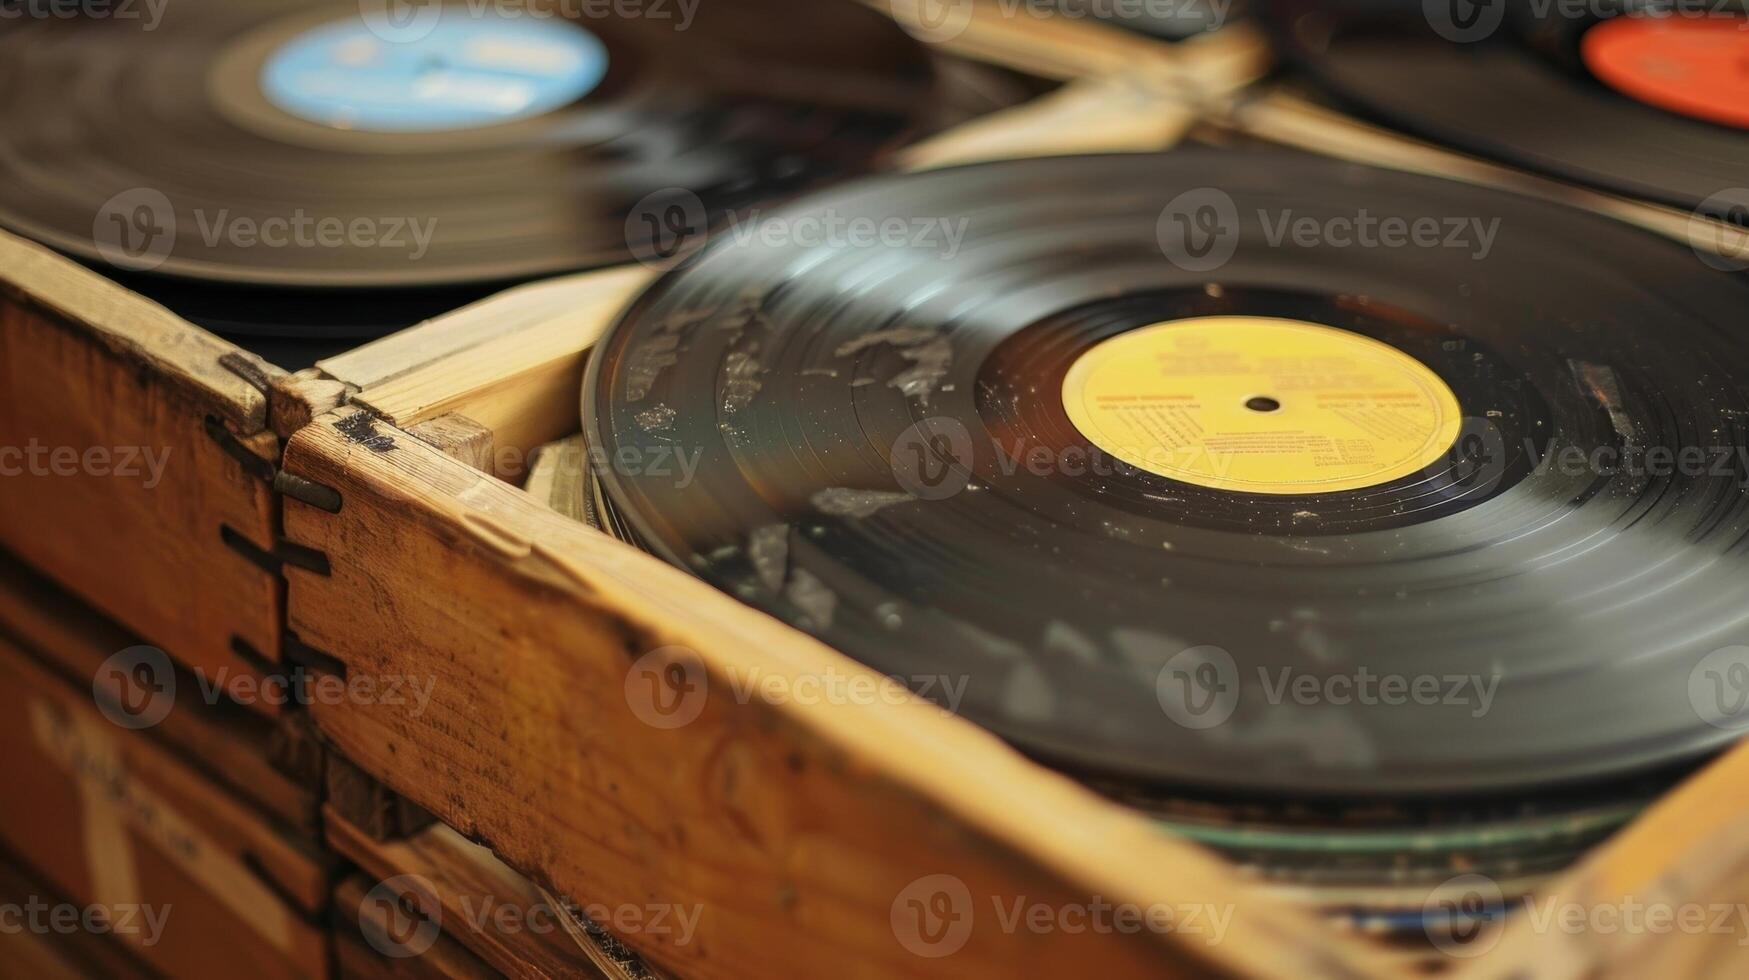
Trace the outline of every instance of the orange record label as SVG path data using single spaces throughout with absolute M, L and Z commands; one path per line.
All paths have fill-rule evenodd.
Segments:
M 1749 129 L 1749 17 L 1681 17 L 1623 16 L 1606 20 L 1589 30 L 1582 39 L 1581 56 L 1592 74 L 1618 91 L 1649 105 L 1707 121 Z

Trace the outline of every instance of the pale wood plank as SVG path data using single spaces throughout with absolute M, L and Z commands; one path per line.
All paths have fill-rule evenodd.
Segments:
M 1749 808 L 1744 805 L 1749 779 L 1749 745 L 1741 745 L 1699 772 L 1531 900 L 1535 908 L 1515 908 L 1502 933 L 1479 941 L 1493 946 L 1454 976 L 1460 980 L 1510 980 L 1531 976 L 1543 980 L 1635 980 L 1646 977 L 1715 978 L 1729 980 L 1749 975 Z M 1661 931 L 1646 927 L 1645 909 L 1653 906 L 1669 910 Z M 1641 924 L 1637 929 L 1618 913 L 1635 907 Z M 1685 914 L 1699 915 L 1692 929 L 1680 926 Z M 1580 927 L 1563 926 L 1561 916 L 1572 914 Z

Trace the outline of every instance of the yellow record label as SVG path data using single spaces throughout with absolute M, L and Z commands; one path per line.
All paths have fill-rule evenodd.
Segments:
M 1285 495 L 1341 492 L 1383 484 L 1416 473 L 1444 457 L 1461 434 L 1461 408 L 1455 394 L 1431 369 L 1406 353 L 1363 335 L 1304 321 L 1265 317 L 1217 316 L 1163 322 L 1124 333 L 1096 345 L 1073 364 L 1062 387 L 1065 407 L 1073 424 L 1095 447 L 1143 471 L 1212 489 Z

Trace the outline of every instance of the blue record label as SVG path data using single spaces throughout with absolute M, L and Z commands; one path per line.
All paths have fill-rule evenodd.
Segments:
M 597 88 L 608 70 L 608 52 L 598 37 L 570 21 L 521 12 L 518 16 L 460 5 L 427 8 L 419 30 L 393 30 L 365 17 L 331 23 L 304 32 L 280 46 L 267 60 L 260 79 L 265 96 L 277 107 L 299 118 L 339 129 L 403 133 L 450 131 L 500 124 L 534 117 L 571 103 Z

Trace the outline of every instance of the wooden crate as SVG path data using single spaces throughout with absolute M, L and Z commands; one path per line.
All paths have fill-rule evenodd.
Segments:
M 425 711 L 358 702 L 315 708 L 316 723 L 347 757 L 547 889 L 587 901 L 693 903 L 705 909 L 695 944 L 635 932 L 623 938 L 656 965 L 688 978 L 783 975 L 950 976 L 1048 975 L 1402 977 L 1426 970 L 1426 961 L 1282 903 L 1238 869 L 1013 751 L 976 727 L 919 702 L 815 706 L 759 694 L 747 701 L 707 698 L 697 719 L 674 730 L 644 724 L 623 693 L 633 664 L 656 649 L 685 648 L 712 689 L 756 669 L 787 684 L 835 673 L 882 681 L 834 651 L 551 509 L 552 468 L 536 469 L 537 496 L 515 487 L 539 443 L 574 432 L 584 348 L 642 282 L 639 276 L 577 278 L 479 307 L 455 322 L 438 321 L 324 366 L 345 397 L 295 432 L 284 467 L 337 505 L 286 504 L 286 537 L 326 557 L 329 575 L 288 571 L 288 625 L 349 678 L 420 677 L 435 684 Z M 1749 752 L 1739 751 L 1710 766 L 1539 894 L 1538 901 L 1586 909 L 1648 901 L 1719 904 L 1743 895 L 1749 816 L 1727 802 L 1749 785 Z M 903 921 L 903 898 L 921 882 L 952 881 L 978 910 L 1006 897 L 1059 906 L 1093 902 L 1230 908 L 1232 918 L 1221 943 L 1186 933 L 1010 935 L 982 924 L 948 957 L 919 956 Z M 1520 917 L 1471 948 L 1485 954 L 1437 963 L 1454 975 L 1505 977 L 1635 977 L 1681 966 L 1698 975 L 1735 976 L 1747 959 L 1738 934 L 1550 935 Z M 467 332 L 478 341 L 449 363 L 387 374 L 426 330 Z M 462 436 L 443 449 L 408 432 L 436 424 Z
M 11 458 L 0 482 L 0 543 L 194 668 L 260 678 L 280 659 L 281 583 L 269 564 L 277 543 L 277 509 L 270 488 L 279 442 L 267 428 L 269 387 L 277 369 L 77 265 L 12 235 L 0 234 L 0 444 Z M 18 454 L 39 450 L 36 466 Z
M 151 737 L 174 751 L 199 770 L 204 778 L 220 785 L 290 829 L 313 839 L 319 835 L 323 788 L 322 754 L 306 716 L 292 713 L 271 721 L 224 700 L 209 704 L 203 697 L 199 681 L 187 672 L 172 668 L 178 710 L 171 710 L 151 730 Z M 71 684 L 89 691 L 110 656 L 138 645 L 138 639 L 59 589 L 15 558 L 0 551 L 0 633 L 11 637 Z M 107 695 L 113 699 L 134 697 L 136 692 L 115 686 Z
M 128 694 L 105 682 L 97 666 L 118 649 L 115 631 L 10 563 L 0 565 L 0 744 L 6 748 L 6 778 L 0 790 L 0 847 L 27 863 L 58 895 L 80 905 L 145 907 L 163 915 L 161 935 L 138 929 L 121 938 L 144 964 L 177 976 L 226 975 L 245 970 L 263 977 L 327 977 L 329 946 L 322 921 L 334 867 L 313 832 L 318 797 L 313 787 L 270 766 L 272 731 L 263 719 L 182 696 L 157 727 L 134 730 L 113 722 L 102 706 Z
M 599 931 L 590 931 L 562 899 L 544 891 L 497 860 L 489 850 L 471 842 L 444 824 L 432 823 L 388 837 L 379 836 L 349 820 L 337 806 L 330 805 L 325 823 L 328 845 L 360 869 L 371 892 L 379 902 L 399 901 L 403 913 L 436 925 L 441 933 L 495 973 L 520 980 L 560 980 L 574 976 L 615 980 L 655 980 L 656 975 L 622 944 Z M 386 954 L 402 959 L 418 957 L 437 933 L 407 936 L 415 942 L 386 941 Z M 385 946 L 385 908 L 370 912 L 378 920 L 373 937 L 376 946 Z
M 645 725 L 623 694 L 633 661 L 661 647 L 689 648 L 715 685 L 757 669 L 791 682 L 836 672 L 879 680 L 844 657 L 655 560 L 548 510 L 544 502 L 418 440 L 363 408 L 348 406 L 317 419 L 290 442 L 286 468 L 338 495 L 338 511 L 288 504 L 287 534 L 330 558 L 331 576 L 290 575 L 290 625 L 354 677 L 423 676 L 435 685 L 425 712 L 360 702 L 314 708 L 317 726 L 359 765 L 545 886 L 590 901 L 659 900 L 703 905 L 699 943 L 682 947 L 642 934 L 624 938 L 652 961 L 683 976 L 725 977 L 824 971 L 853 961 L 864 975 L 986 975 L 1085 968 L 1118 975 L 1404 976 L 1403 957 L 1262 894 L 1240 871 L 1019 755 L 971 725 L 920 703 L 814 706 L 756 697 L 748 703 L 709 700 L 697 720 L 671 731 Z M 1749 846 L 1749 814 L 1733 802 L 1749 784 L 1749 752 L 1741 751 L 1710 767 L 1544 892 L 1543 899 L 1589 906 L 1615 901 L 1719 902 L 1744 893 L 1739 860 Z M 1227 941 L 1213 947 L 1185 935 L 974 936 L 950 958 L 916 958 L 893 932 L 893 902 L 916 880 L 950 874 L 985 908 L 990 897 L 1019 895 L 1066 904 L 1097 897 L 1142 905 L 1220 903 L 1234 910 Z M 1479 976 L 1638 976 L 1651 964 L 1704 961 L 1717 976 L 1742 967 L 1745 954 L 1735 935 L 1552 937 L 1515 922 L 1493 951 L 1467 966 Z M 576 378 L 556 388 L 555 414 L 574 410 Z M 564 318 L 586 332 L 587 303 Z
M 415 367 L 463 367 L 496 325 L 488 319 L 468 329 L 425 331 L 421 344 L 367 348 L 316 371 L 294 375 L 80 266 L 11 234 L 0 233 L 0 474 L 0 544 L 193 670 L 224 677 L 241 691 L 299 667 L 303 648 L 283 631 L 283 566 L 320 575 L 320 557 L 288 545 L 280 531 L 280 499 L 309 489 L 279 476 L 283 438 L 357 388 L 369 387 L 403 411 L 408 399 L 430 408 L 425 392 L 392 382 Z M 1190 117 L 1155 101 L 1145 85 L 1076 91 L 1020 113 L 976 120 L 912 151 L 911 166 L 1082 146 L 1160 147 L 1175 139 Z M 1032 35 L 1011 38 L 998 29 L 995 39 L 978 30 L 944 53 L 978 56 L 1059 78 L 1078 77 L 1130 62 L 1145 67 L 1174 63 L 1155 56 L 1161 45 L 1141 44 L 1109 30 L 1049 44 Z M 568 377 L 576 353 L 551 348 L 508 355 L 536 381 Z M 467 452 L 476 433 L 452 431 L 433 416 L 405 428 L 453 452 Z M 272 699 L 244 698 L 266 714 L 282 707 Z M 491 393 L 442 394 L 470 404 Z M 529 401 L 513 392 L 502 392 L 509 407 Z M 522 424 L 536 428 L 559 420 L 538 418 Z M 635 267 L 622 271 L 629 282 L 643 274 Z
M 264 432 L 289 441 L 273 484 L 284 492 L 282 538 L 260 539 L 264 552 L 299 556 L 287 569 L 286 620 L 301 659 L 318 674 L 349 682 L 432 681 L 427 705 L 357 697 L 312 708 L 321 732 L 365 770 L 549 890 L 587 902 L 702 906 L 695 941 L 637 932 L 624 938 L 652 961 L 683 976 L 888 975 L 1405 976 L 1403 957 L 1267 896 L 1235 868 L 1016 753 L 984 732 L 918 701 L 818 707 L 768 698 L 707 700 L 698 719 L 676 730 L 645 725 L 622 693 L 632 662 L 657 648 L 686 647 L 716 684 L 755 668 L 789 683 L 830 673 L 880 680 L 839 654 L 548 508 L 501 478 L 520 479 L 536 446 L 575 431 L 581 368 L 591 336 L 650 276 L 633 269 L 531 286 L 291 375 L 267 372 Z M 1735 901 L 1749 824 L 1736 801 L 1749 781 L 1749 757 L 1739 751 L 1708 768 L 1545 892 L 1587 908 L 1618 900 Z M 1014 896 L 1045 904 L 1225 905 L 1233 916 L 1221 943 L 1184 933 L 1012 935 L 975 927 L 951 956 L 919 956 L 902 935 L 903 896 L 949 875 L 979 909 Z M 1519 920 L 1454 974 L 1507 977 L 1741 975 L 1745 952 L 1736 935 L 1549 936 Z M 1137 77 L 1077 84 L 1020 120 L 987 121 L 910 155 L 913 166 L 1028 152 L 1166 145 L 1189 123 L 1184 113 L 1160 111 L 1142 124 L 1094 114 L 1087 143 L 1038 140 L 1103 97 L 1143 92 L 1171 71 L 1165 59 Z M 1013 25 L 993 22 L 967 37 L 1034 67 L 1055 62 L 1062 77 L 1113 72 L 1130 47 L 997 37 Z M 415 970 L 351 939 L 338 942 L 340 970 Z M 458 941 L 437 958 L 454 977 L 493 967 Z M 354 838 L 354 859 L 386 868 L 432 859 L 417 846 L 390 859 Z M 341 887 L 355 922 L 372 882 L 352 878 Z
M 393 938 L 407 923 L 394 918 L 405 913 L 380 901 L 373 891 L 379 883 L 362 872 L 346 876 L 335 888 L 333 918 L 336 980 L 499 980 L 503 977 L 451 936 L 438 932 L 419 954 L 412 956 L 402 955 Z
M 107 936 L 81 930 L 54 929 L 51 919 L 47 928 L 31 929 L 21 922 L 18 928 L 0 929 L 0 964 L 5 964 L 7 976 L 31 977 L 35 980 L 149 980 L 154 975 L 120 943 Z M 55 906 L 69 903 L 11 856 L 0 855 L 0 905 L 25 909 L 34 904 Z

